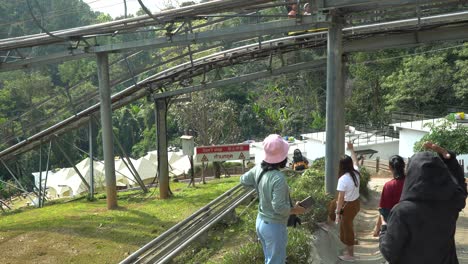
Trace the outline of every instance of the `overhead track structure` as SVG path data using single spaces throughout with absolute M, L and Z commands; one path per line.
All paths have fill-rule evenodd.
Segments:
M 329 78 L 328 89 L 342 89 L 342 56 L 344 52 L 416 45 L 433 41 L 466 39 L 465 24 L 467 20 L 464 12 L 445 14 L 454 10 L 468 10 L 464 1 L 394 0 L 371 1 L 357 0 L 319 0 L 311 1 L 316 10 L 312 16 L 298 16 L 294 19 L 287 19 L 285 14 L 276 16 L 263 16 L 259 11 L 275 1 L 259 0 L 219 0 L 177 9 L 95 25 L 50 32 L 28 36 L 0 40 L 0 53 L 6 54 L 0 66 L 0 71 L 5 71 L 92 56 L 98 58 L 100 102 L 85 109 L 76 109 L 75 115 L 33 135 L 24 135 L 26 139 L 0 152 L 0 157 L 8 158 L 37 146 L 41 140 L 48 140 L 54 134 L 60 134 L 72 128 L 81 126 L 101 108 L 101 120 L 104 130 L 110 131 L 111 117 L 108 112 L 150 94 L 155 94 L 153 98 L 158 100 L 177 95 L 167 89 L 177 82 L 186 82 L 196 76 L 206 76 L 210 71 L 248 61 L 254 61 L 305 48 L 321 48 L 328 44 L 329 63 L 328 72 Z M 120 92 L 112 94 L 110 89 L 109 54 L 165 48 L 168 47 L 188 47 L 188 61 L 178 66 L 158 73 L 136 84 L 136 76 L 131 76 L 135 84 Z M 239 49 L 221 52 L 194 60 L 191 44 L 249 40 L 256 43 Z M 213 17 L 233 17 L 237 16 L 257 18 L 257 23 L 244 24 L 226 28 L 212 28 L 210 21 L 195 31 L 191 21 Z M 299 65 L 284 65 L 279 69 L 269 69 L 270 75 L 262 71 L 250 75 L 230 76 L 224 81 L 232 83 L 245 81 L 257 77 L 286 73 Z M 334 119 L 336 123 L 327 124 L 327 131 L 336 131 L 328 136 L 341 138 L 342 113 L 338 113 L 337 101 L 329 101 L 335 105 L 327 110 L 327 119 Z M 274 40 L 268 45 L 262 38 L 276 38 L 288 32 L 299 32 L 318 27 L 328 27 L 333 34 L 318 33 Z M 203 78 L 202 82 L 185 90 L 196 91 L 219 85 L 216 81 L 209 83 Z M 110 139 L 104 147 L 105 163 L 112 163 L 113 155 L 112 143 Z M 56 47 L 59 53 L 41 54 L 30 52 L 36 47 Z M 128 38 L 118 39 L 113 37 L 128 34 L 139 34 L 143 32 L 152 32 L 135 41 Z M 341 147 L 328 152 L 328 156 L 335 163 Z M 318 67 L 316 62 L 302 62 L 309 67 Z M 336 172 L 327 169 L 327 179 Z M 327 190 L 333 191 L 332 184 L 326 182 Z M 326 144 L 331 146 L 344 145 L 339 142 Z M 337 167 L 327 160 L 327 168 Z M 252 10 L 257 10 L 253 16 L 245 13 Z M 333 93 L 329 93 L 327 99 L 333 100 Z M 402 38 L 393 38 L 388 42 L 390 36 L 402 36 Z M 337 112 L 336 119 L 328 114 Z M 105 171 L 110 171 L 112 166 L 108 164 Z M 342 97 L 341 93 L 336 93 L 338 98 Z M 433 36 L 434 31 L 441 34 Z M 176 94 L 183 93 L 180 89 Z
M 269 7 L 264 3 L 270 3 L 274 1 L 222 0 L 224 1 L 212 1 L 201 4 L 165 11 L 148 15 L 114 21 L 100 24 L 50 32 L 54 37 L 45 33 L 21 37 L 0 40 L 0 51 L 10 55 L 5 55 L 5 62 L 0 63 L 0 71 L 6 71 L 39 65 L 89 57 L 96 52 L 123 52 L 129 49 L 145 49 L 184 45 L 212 41 L 218 39 L 244 39 L 261 34 L 265 36 L 292 31 L 297 31 L 307 28 L 317 28 L 324 27 L 327 12 L 338 8 L 350 25 L 376 23 L 390 18 L 394 20 L 400 17 L 412 17 L 416 15 L 415 6 L 419 8 L 421 16 L 426 16 L 439 9 L 456 10 L 460 5 L 461 1 L 457 0 L 435 1 L 422 0 L 406 1 L 377 1 L 346 1 L 317 1 L 316 6 L 321 12 L 315 13 L 313 17 L 301 17 L 299 21 L 284 18 L 270 23 L 263 23 L 218 30 L 193 32 L 172 30 L 174 23 L 186 23 L 193 20 L 206 19 L 211 14 L 219 14 L 223 16 L 227 11 L 234 18 L 240 14 L 232 11 L 255 10 L 261 10 Z M 141 39 L 134 41 L 115 42 L 115 35 L 136 34 L 142 29 L 156 31 L 165 31 L 166 35 L 161 37 Z M 32 54 L 29 50 L 33 47 L 52 45 L 60 47 L 63 51 L 49 54 Z M 395 12 L 382 8 L 392 5 L 399 11 Z M 345 8 L 360 7 L 360 11 L 351 12 Z M 244 12 L 248 17 L 263 16 L 260 14 L 248 14 Z M 12 57 L 19 51 L 25 55 Z M 194 29 L 201 28 L 194 25 Z
M 189 78 L 205 74 L 213 69 L 238 64 L 245 61 L 262 59 L 274 54 L 280 54 L 304 48 L 325 48 L 327 34 L 323 32 L 311 33 L 299 36 L 286 37 L 268 41 L 264 41 L 260 44 L 253 44 L 216 53 L 193 61 L 184 63 L 156 74 L 112 96 L 113 109 L 123 106 L 147 95 L 149 89 L 155 91 L 155 87 L 168 85 Z M 457 13 L 425 18 L 419 23 L 413 19 L 355 27 L 344 28 L 344 52 L 350 52 L 372 50 L 394 47 L 405 47 L 438 41 L 451 41 L 468 39 L 468 33 L 465 29 L 468 21 L 468 12 Z M 80 126 L 86 122 L 89 115 L 97 112 L 100 104 L 96 104 L 59 123 L 8 148 L 0 151 L 0 158 L 6 159 L 12 155 L 16 155 L 35 147 L 41 140 L 45 140 L 52 134 L 61 133 Z M 154 95 L 158 98 L 182 94 L 178 90 Z M 199 87 L 213 87 L 214 85 L 208 86 L 200 83 Z M 450 25 L 450 21 L 455 21 L 454 25 Z

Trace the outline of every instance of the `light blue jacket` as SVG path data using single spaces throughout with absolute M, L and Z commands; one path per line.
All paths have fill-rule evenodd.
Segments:
M 286 176 L 280 171 L 275 170 L 264 173 L 258 187 L 259 207 L 259 215 L 262 220 L 269 223 L 287 224 L 291 208 L 289 197 L 289 188 L 286 181 Z M 262 171 L 261 167 L 259 165 L 254 167 L 243 175 L 242 175 L 240 180 L 242 185 L 254 188 Z

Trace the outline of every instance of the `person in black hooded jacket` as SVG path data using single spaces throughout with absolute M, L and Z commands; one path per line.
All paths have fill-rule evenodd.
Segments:
M 467 190 L 462 168 L 457 161 L 456 156 L 453 152 L 449 152 L 433 143 L 428 142 L 423 145 L 426 149 L 436 151 L 440 156 L 435 156 L 433 152 L 421 152 L 414 155 L 408 164 L 407 175 L 400 201 L 391 211 L 388 218 L 388 223 L 383 223 L 380 238 L 380 250 L 385 259 L 391 264 L 458 264 L 454 239 L 458 214 L 464 208 L 467 195 Z

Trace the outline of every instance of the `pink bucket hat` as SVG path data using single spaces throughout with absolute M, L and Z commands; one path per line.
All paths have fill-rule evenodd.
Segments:
M 280 136 L 276 134 L 272 134 L 270 135 L 264 139 L 263 143 L 264 151 L 264 161 L 271 164 L 274 164 L 282 162 L 287 156 L 289 148 L 289 144 Z

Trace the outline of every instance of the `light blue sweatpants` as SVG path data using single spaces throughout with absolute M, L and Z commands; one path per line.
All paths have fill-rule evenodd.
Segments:
M 286 249 L 288 237 L 287 225 L 283 224 L 269 223 L 264 221 L 257 215 L 256 224 L 256 231 L 262 245 L 265 258 L 265 264 L 284 264 L 286 260 Z

